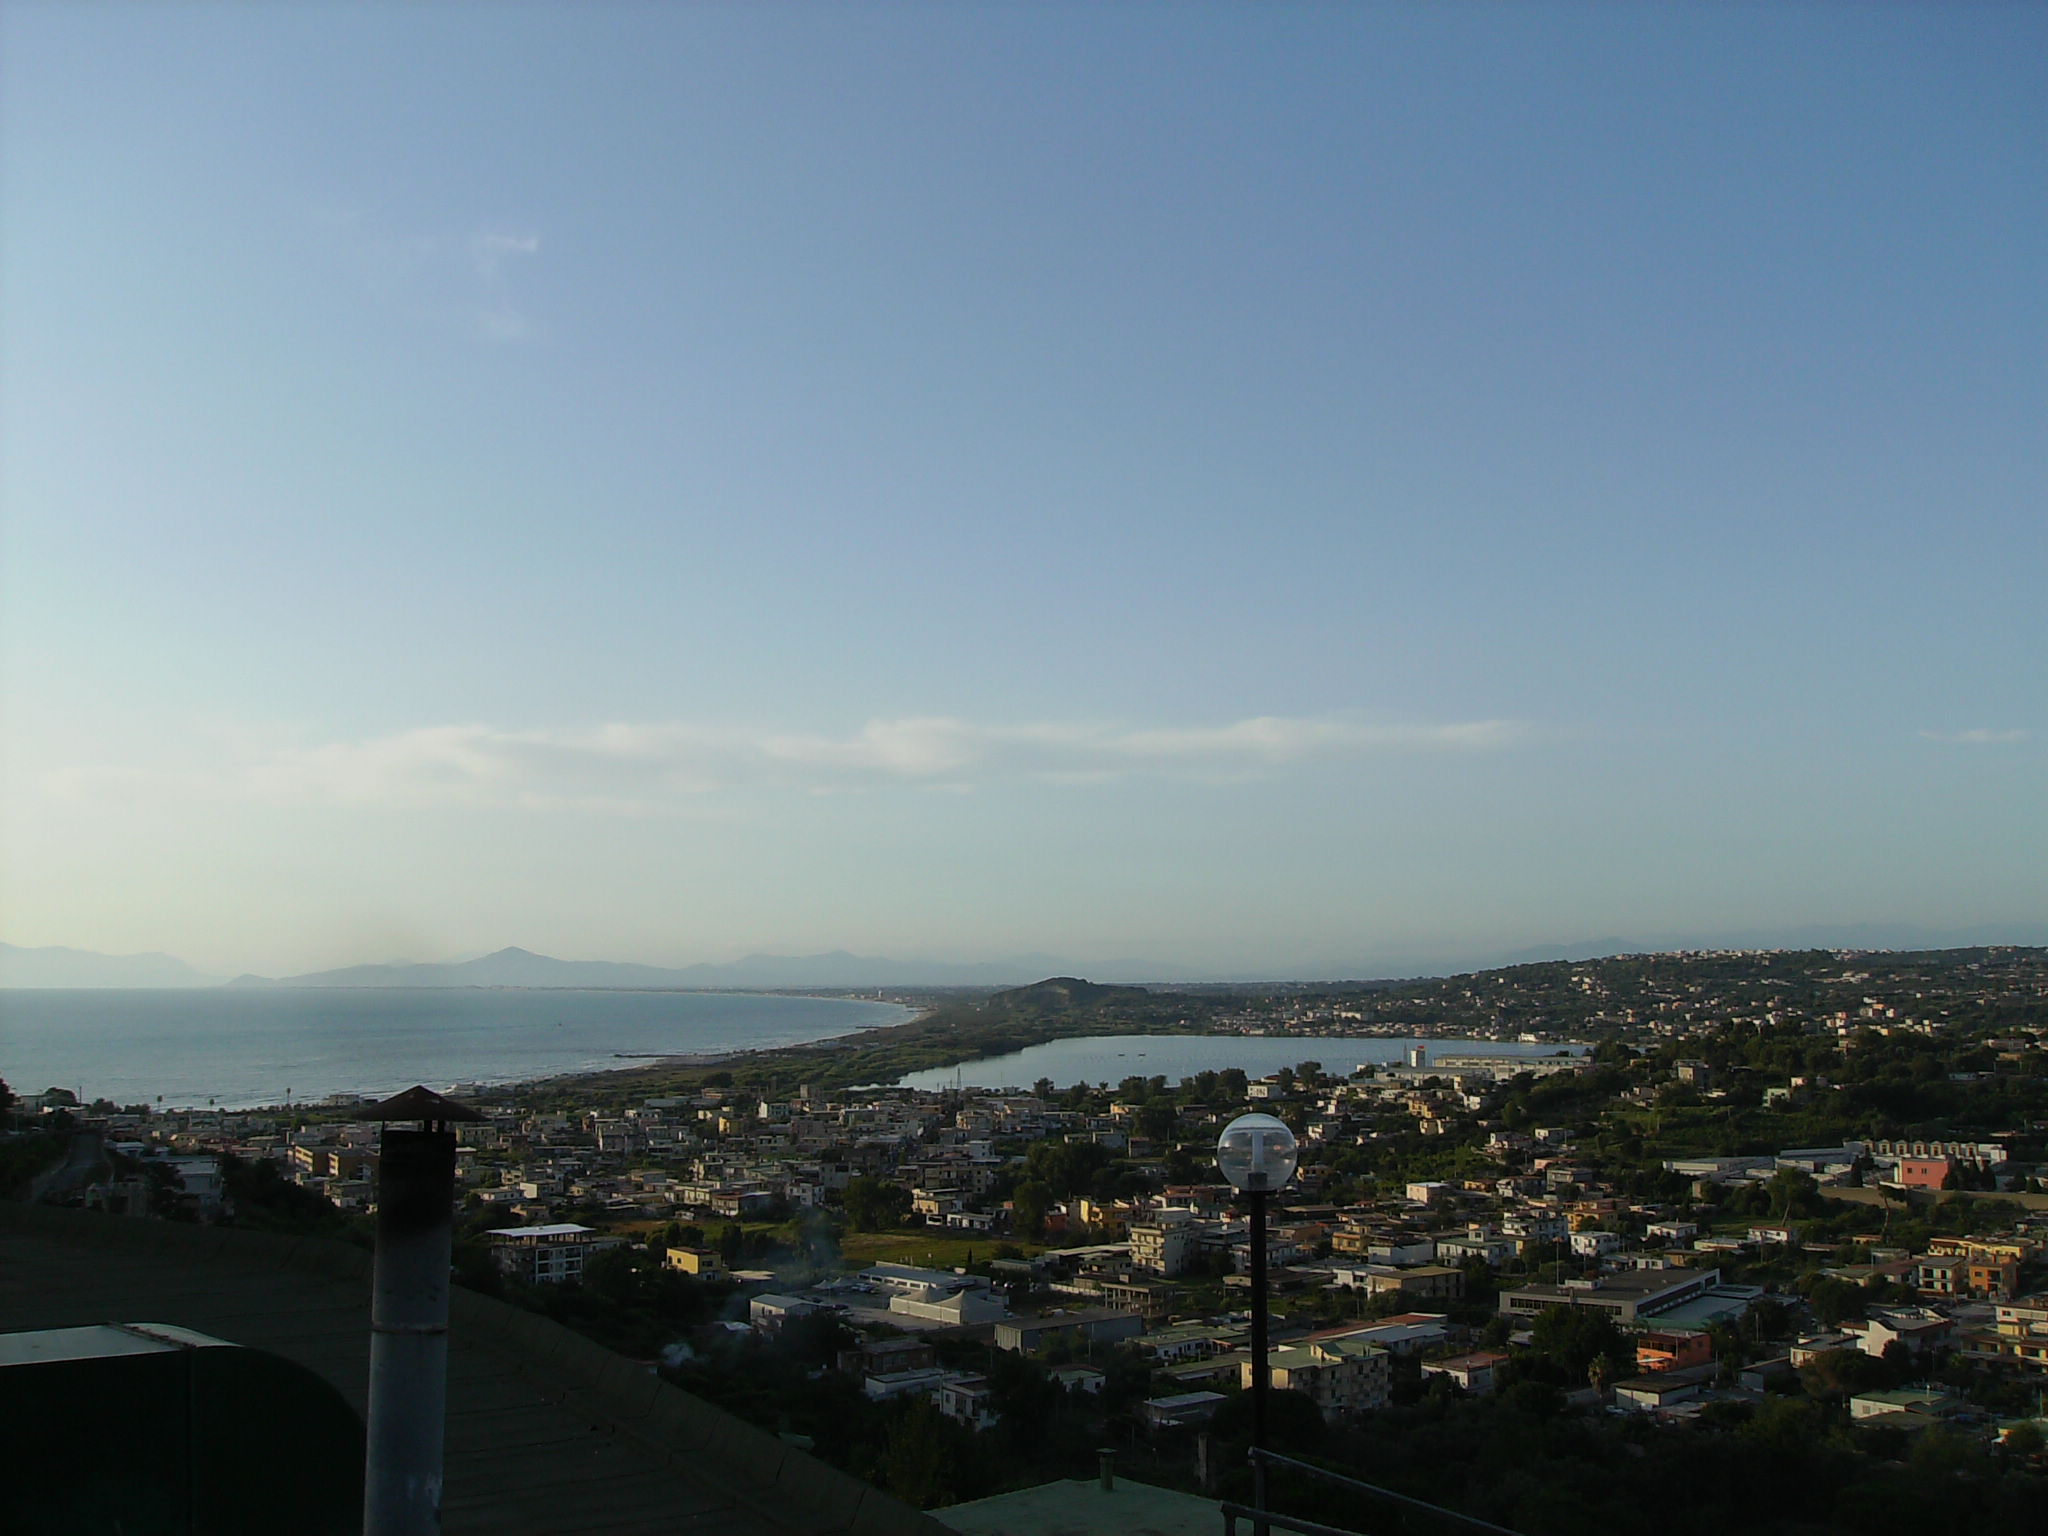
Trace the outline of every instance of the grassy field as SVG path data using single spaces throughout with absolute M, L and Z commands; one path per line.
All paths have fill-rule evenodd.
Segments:
M 985 1236 L 957 1236 L 935 1231 L 929 1233 L 913 1232 L 847 1232 L 841 1239 L 842 1259 L 848 1268 L 862 1268 L 877 1262 L 891 1262 L 948 1269 L 990 1257 L 1000 1240 Z M 1043 1251 L 1039 1245 L 1015 1244 L 1028 1254 Z

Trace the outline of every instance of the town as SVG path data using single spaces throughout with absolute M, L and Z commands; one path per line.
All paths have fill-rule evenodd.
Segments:
M 1275 1072 L 939 1092 L 789 1079 L 833 1062 L 815 1049 L 690 1065 L 649 1090 L 646 1072 L 467 1094 L 484 1121 L 460 1127 L 457 1273 L 464 1283 L 541 1312 L 913 1503 L 939 1507 L 1081 1473 L 1110 1445 L 1129 1474 L 1166 1487 L 1225 1492 L 1242 1478 L 1253 1257 L 1243 1198 L 1216 1171 L 1217 1133 L 1247 1108 L 1281 1116 L 1300 1140 L 1300 1173 L 1274 1201 L 1267 1242 L 1277 1443 L 1414 1497 L 1533 1533 L 1560 1529 L 1679 1475 L 1701 1523 L 1768 1498 L 1747 1528 L 1871 1530 L 2019 1528 L 2017 1510 L 2042 1491 L 2048 1379 L 2047 952 L 2009 948 L 1916 955 L 1826 953 L 1625 957 L 1325 993 L 1299 987 L 1200 999 L 1127 989 L 1002 994 L 949 1005 L 955 1020 L 1121 1028 L 1119 1008 L 1302 1038 L 1300 1063 Z M 18 1100 L 5 1170 L 36 1197 L 152 1217 L 351 1235 L 375 1202 L 378 1131 L 335 1104 L 262 1111 L 125 1109 L 56 1090 Z M 1338 1076 L 1315 1060 L 1314 1040 L 1340 1031 L 1416 1038 L 1401 1061 Z M 1504 1035 L 1557 1043 L 1557 1053 L 1503 1058 L 1459 1044 Z M 86 1136 L 103 1154 L 59 1156 Z

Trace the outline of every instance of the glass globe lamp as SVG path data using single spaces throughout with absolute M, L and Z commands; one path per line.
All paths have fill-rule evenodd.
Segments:
M 1268 1192 L 1281 1189 L 1294 1177 L 1298 1163 L 1298 1145 L 1295 1135 L 1276 1117 L 1261 1113 L 1241 1115 L 1224 1128 L 1217 1145 L 1217 1163 L 1222 1176 L 1236 1189 L 1247 1192 Z

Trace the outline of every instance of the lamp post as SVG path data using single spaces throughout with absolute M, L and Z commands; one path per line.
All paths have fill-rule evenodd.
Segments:
M 1254 1113 L 1238 1117 L 1224 1128 L 1217 1145 L 1218 1168 L 1227 1181 L 1250 1199 L 1251 1286 L 1253 1294 L 1252 1337 L 1253 1447 L 1265 1448 L 1269 1382 L 1268 1337 L 1267 1197 L 1293 1179 L 1299 1159 L 1296 1137 L 1282 1121 L 1268 1114 Z

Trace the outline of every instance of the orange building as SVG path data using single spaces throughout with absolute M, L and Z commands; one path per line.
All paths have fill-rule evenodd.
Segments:
M 1711 1337 L 1705 1331 L 1687 1330 L 1651 1330 L 1636 1334 L 1636 1357 L 1638 1368 L 1645 1372 L 1659 1372 L 1711 1363 L 1713 1357 Z
M 2008 1301 L 2012 1299 L 2019 1285 L 2020 1266 L 2015 1260 L 2002 1258 L 1973 1258 L 1968 1261 L 1966 1271 L 1966 1286 L 1969 1294 L 1988 1298 L 1997 1301 Z

